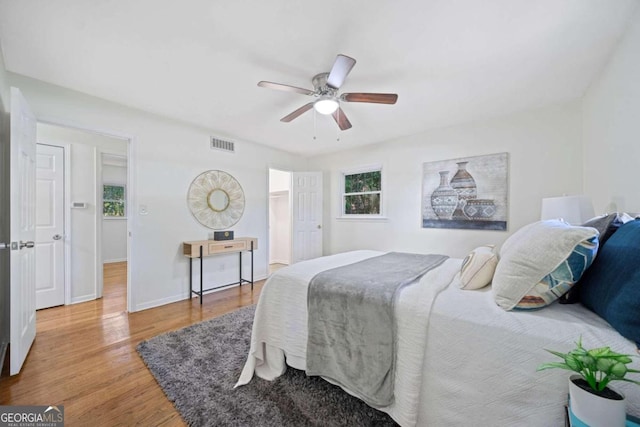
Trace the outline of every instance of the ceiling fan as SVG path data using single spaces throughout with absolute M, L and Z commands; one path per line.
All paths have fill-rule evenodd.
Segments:
M 353 127 L 340 106 L 340 102 L 354 102 L 388 104 L 396 104 L 398 94 L 376 93 L 347 93 L 339 94 L 339 90 L 356 62 L 356 60 L 345 55 L 338 54 L 330 72 L 326 72 L 315 75 L 312 80 L 314 90 L 265 81 L 260 81 L 257 86 L 296 93 L 315 97 L 315 100 L 304 105 L 281 119 L 282 122 L 290 122 L 309 110 L 313 108 L 319 113 L 325 115 L 331 114 L 342 131 Z

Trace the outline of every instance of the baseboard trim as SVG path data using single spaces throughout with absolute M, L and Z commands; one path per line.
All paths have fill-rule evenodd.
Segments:
M 96 294 L 91 294 L 89 295 L 88 295 L 77 297 L 71 299 L 71 304 L 76 304 L 91 301 L 97 299 Z
M 134 305 L 135 311 L 140 311 L 153 308 L 172 303 L 188 299 L 190 295 L 186 292 L 181 293 L 181 294 L 155 300 Z M 205 292 L 205 295 L 215 292 L 219 292 L 225 290 L 233 288 L 233 286 L 230 286 L 219 289 L 215 289 Z M 254 283 L 265 279 L 268 277 L 266 275 L 254 276 Z M 250 286 L 250 284 L 243 284 L 243 286 Z

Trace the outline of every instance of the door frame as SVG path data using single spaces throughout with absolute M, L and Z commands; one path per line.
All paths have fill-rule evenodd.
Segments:
M 63 244 L 64 242 L 64 304 L 67 305 L 71 304 L 71 281 L 70 277 L 71 267 L 71 256 L 69 243 L 71 226 L 70 219 L 70 187 L 70 144 L 65 142 L 57 142 L 39 139 L 36 134 L 36 145 L 45 145 L 63 148 L 63 174 L 64 184 L 63 199 L 64 207 L 63 211 L 64 219 L 63 221 L 64 225 Z
M 324 231 L 323 227 L 324 221 L 324 174 L 319 171 L 296 171 L 276 166 L 267 165 L 267 186 L 266 190 L 268 207 L 267 212 L 267 225 L 270 226 L 271 214 L 270 210 L 271 170 L 275 170 L 290 173 L 289 198 L 290 237 L 290 257 L 289 255 L 290 264 L 297 263 L 296 250 L 294 230 L 295 226 L 295 210 L 296 202 L 294 192 L 294 184 L 295 174 L 312 173 L 319 173 L 322 183 L 320 187 L 322 198 L 320 202 L 320 210 L 319 219 L 321 231 L 321 238 L 322 248 L 319 257 L 324 253 Z M 267 263 L 271 261 L 270 246 L 270 229 L 267 230 Z
M 133 252 L 134 244 L 132 233 L 135 225 L 133 208 L 137 199 L 135 167 L 136 163 L 135 154 L 136 139 L 133 135 L 111 130 L 86 125 L 45 115 L 38 117 L 37 121 L 44 124 L 64 127 L 124 140 L 127 144 L 127 190 L 126 201 L 129 214 L 127 216 L 127 300 L 126 304 L 127 312 L 135 312 L 135 287 L 132 281 L 132 274 L 134 262 Z M 100 229 L 96 229 L 96 273 L 102 283 L 101 265 L 98 264 L 102 261 L 101 251 L 102 237 L 98 231 L 102 228 L 100 223 Z M 70 202 L 65 201 L 67 205 L 65 212 L 65 225 L 70 232 Z M 65 263 L 68 263 L 70 273 L 70 256 L 65 252 Z M 65 188 L 65 193 L 70 195 L 70 181 L 69 188 Z M 96 193 L 96 206 L 101 199 Z M 99 155 L 97 154 L 94 162 L 99 163 Z M 98 176 L 95 175 L 96 187 L 98 186 Z M 96 297 L 99 283 L 96 279 Z M 71 298 L 69 285 L 68 292 L 69 302 Z M 65 304 L 67 304 L 67 295 L 65 291 Z M 65 168 L 68 163 L 65 156 Z M 66 157 L 70 150 L 65 150 Z M 97 210 L 95 218 L 99 217 Z M 66 180 L 65 185 L 71 180 Z M 96 172 L 98 167 L 96 163 Z

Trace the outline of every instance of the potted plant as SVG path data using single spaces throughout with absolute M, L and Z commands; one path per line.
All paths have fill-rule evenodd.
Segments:
M 626 417 L 625 410 L 625 397 L 608 386 L 611 381 L 625 381 L 640 385 L 640 382 L 625 378 L 627 373 L 640 373 L 640 370 L 631 369 L 626 366 L 632 362 L 631 355 L 621 354 L 614 352 L 608 347 L 595 348 L 588 350 L 583 348 L 581 336 L 576 343 L 576 348 L 567 353 L 563 353 L 551 350 L 547 351 L 561 358 L 563 362 L 551 362 L 540 365 L 537 370 L 556 368 L 564 369 L 576 372 L 579 375 L 572 375 L 569 380 L 570 409 L 574 416 L 590 427 L 607 427 L 624 426 Z

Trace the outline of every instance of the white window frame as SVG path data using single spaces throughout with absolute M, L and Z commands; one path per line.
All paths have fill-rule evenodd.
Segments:
M 385 191 L 385 178 L 384 169 L 382 164 L 374 164 L 372 165 L 367 165 L 340 171 L 340 181 L 338 210 L 338 219 L 378 220 L 383 219 L 381 220 L 387 219 L 385 216 L 385 199 L 384 195 Z M 368 193 L 380 193 L 380 212 L 377 214 L 351 214 L 345 213 L 345 195 L 366 194 Z M 381 175 L 381 187 L 379 191 L 362 193 L 345 193 L 345 176 L 354 174 L 372 172 L 377 172 L 379 171 Z
M 126 220 L 128 215 L 127 190 L 126 184 L 119 183 L 103 182 L 102 185 L 102 193 L 101 202 L 102 218 L 106 220 Z M 123 187 L 124 191 L 124 196 L 122 201 L 124 202 L 124 216 L 115 216 L 105 215 L 104 210 L 104 205 L 105 201 L 114 201 L 116 200 L 104 199 L 104 186 Z

